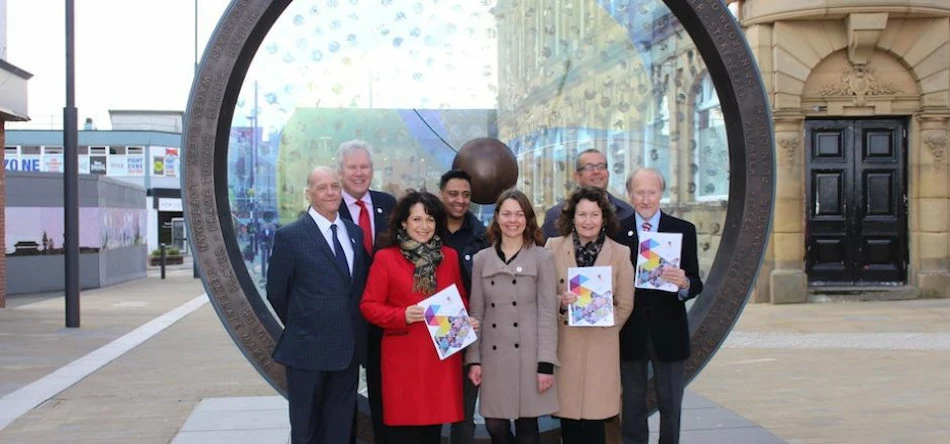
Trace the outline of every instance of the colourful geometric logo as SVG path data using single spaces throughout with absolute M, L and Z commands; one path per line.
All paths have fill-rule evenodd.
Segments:
M 647 270 L 652 270 L 660 266 L 662 258 L 655 250 L 662 245 L 652 239 L 648 239 L 641 242 L 639 251 L 641 256 L 645 258 L 647 262 L 642 263 L 642 267 Z
M 428 307 L 424 314 L 425 321 L 432 331 L 434 326 L 434 338 L 436 345 L 440 352 L 440 356 L 444 356 L 450 349 L 463 347 L 465 341 L 472 329 L 463 307 L 458 315 L 454 316 L 439 314 L 441 306 L 434 304 Z
M 577 298 L 571 307 L 571 325 L 594 325 L 604 319 L 612 316 L 612 307 L 611 290 L 607 287 L 602 293 L 595 290 L 605 285 L 605 278 L 601 273 L 594 276 L 578 274 L 569 279 L 568 286 L 569 292 L 577 296 Z

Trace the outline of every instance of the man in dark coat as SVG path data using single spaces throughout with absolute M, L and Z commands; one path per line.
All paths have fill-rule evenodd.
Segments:
M 652 363 L 660 416 L 659 442 L 663 444 L 679 443 L 681 407 L 685 382 L 685 363 L 690 354 L 689 331 L 685 302 L 699 294 L 703 286 L 699 273 L 696 229 L 693 224 L 660 211 L 659 206 L 665 187 L 665 181 L 658 169 L 642 168 L 635 171 L 627 180 L 627 189 L 635 214 L 621 222 L 620 235 L 631 250 L 631 260 L 636 268 L 640 237 L 643 232 L 682 233 L 680 266 L 665 266 L 660 276 L 665 282 L 675 285 L 679 291 L 636 288 L 634 310 L 622 329 L 620 336 L 621 378 L 623 389 L 621 431 L 624 444 L 647 443 L 649 436 L 647 403 L 648 363 Z
M 587 149 L 579 154 L 575 167 L 574 180 L 578 187 L 592 187 L 606 190 L 609 182 L 609 172 L 607 160 L 603 153 L 595 149 Z M 555 226 L 555 222 L 560 214 L 564 205 L 564 201 L 560 201 L 545 212 L 544 222 L 541 228 L 543 236 L 547 239 L 559 236 Z M 622 199 L 617 198 L 608 192 L 608 199 L 614 207 L 618 220 L 622 220 L 633 215 L 633 208 Z M 620 238 L 614 239 L 619 242 Z
M 447 218 L 446 232 L 439 234 L 445 245 L 457 250 L 466 295 L 470 294 L 472 266 L 475 253 L 489 246 L 485 226 L 470 212 L 471 200 L 471 176 L 461 169 L 454 169 L 444 173 L 439 182 L 440 198 L 446 210 Z M 451 444 L 474 444 L 474 412 L 478 389 L 467 377 L 467 371 L 463 368 L 462 377 L 465 420 L 451 425 Z

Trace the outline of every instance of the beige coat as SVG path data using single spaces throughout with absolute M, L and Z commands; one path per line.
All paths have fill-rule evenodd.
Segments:
M 570 419 L 606 419 L 619 414 L 621 407 L 621 392 L 619 348 L 619 332 L 632 310 L 634 302 L 633 271 L 629 248 L 607 238 L 595 262 L 594 266 L 611 266 L 614 303 L 614 327 L 569 327 L 567 319 L 563 315 L 559 317 L 558 354 L 560 366 L 556 374 L 560 409 L 553 415 Z M 558 295 L 566 291 L 567 268 L 576 266 L 572 237 L 549 238 L 546 247 L 553 252 L 558 280 Z
M 480 414 L 487 418 L 512 419 L 549 415 L 558 409 L 557 387 L 553 386 L 543 393 L 538 393 L 538 361 L 557 365 L 557 324 L 558 302 L 554 261 L 551 251 L 532 245 L 520 251 L 510 264 L 504 264 L 494 247 L 483 249 L 473 259 L 472 287 L 469 306 L 471 315 L 482 323 L 479 341 L 466 349 L 466 363 L 481 363 Z

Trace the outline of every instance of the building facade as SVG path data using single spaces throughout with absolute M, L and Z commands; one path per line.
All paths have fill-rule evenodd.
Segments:
M 183 220 L 180 184 L 181 133 L 147 130 L 99 130 L 90 129 L 78 131 L 79 174 L 100 175 L 146 188 L 147 230 L 145 238 L 149 251 L 156 249 L 162 244 L 173 244 L 173 221 Z M 17 130 L 8 130 L 4 146 L 4 170 L 11 171 L 50 173 L 61 173 L 63 166 L 63 135 L 61 130 Z
M 807 302 L 809 294 L 827 292 L 893 291 L 905 296 L 947 297 L 950 286 L 946 139 L 950 114 L 950 3 L 936 0 L 884 1 L 821 0 L 793 2 L 750 0 L 727 2 L 743 28 L 757 60 L 772 107 L 776 139 L 777 187 L 771 238 L 752 298 L 753 302 Z M 702 272 L 707 272 L 717 252 L 729 194 L 728 143 L 724 129 L 724 120 L 710 76 L 688 33 L 662 2 L 653 0 L 609 1 L 498 2 L 499 52 L 498 138 L 511 144 L 521 167 L 520 185 L 533 199 L 538 211 L 553 205 L 570 191 L 577 152 L 593 147 L 607 154 L 611 175 L 609 191 L 623 197 L 625 177 L 637 166 L 657 167 L 668 179 L 663 209 L 697 224 Z
M 729 191 L 728 145 L 722 111 L 708 70 L 682 25 L 661 0 L 609 1 L 565 1 L 545 0 L 530 2 L 500 2 L 498 6 L 499 71 L 498 136 L 514 150 L 520 166 L 519 187 L 531 197 L 539 214 L 566 197 L 574 187 L 573 177 L 577 155 L 585 149 L 597 149 L 607 156 L 610 175 L 608 191 L 626 200 L 625 179 L 639 166 L 654 167 L 664 174 L 667 187 L 661 206 L 666 212 L 692 221 L 697 226 L 701 272 L 707 273 L 715 257 L 721 237 Z
M 790 2 L 748 0 L 733 2 L 760 69 L 772 106 L 776 140 L 777 190 L 770 248 L 756 287 L 756 300 L 776 303 L 805 301 L 808 289 L 855 289 L 888 287 L 929 297 L 950 297 L 948 214 L 947 132 L 950 119 L 950 3 L 940 0 L 866 1 L 829 0 Z
M 27 82 L 33 75 L 10 63 L 6 59 L 7 38 L 6 34 L 7 24 L 6 0 L 0 0 L 0 144 L 4 144 L 6 127 L 6 122 L 19 122 L 28 120 Z M 4 171 L 0 169 L 0 242 L 3 242 L 5 223 L 5 191 L 6 187 Z M 0 308 L 5 308 L 6 293 L 5 258 L 0 255 Z M 0 154 L 0 160 L 4 159 Z

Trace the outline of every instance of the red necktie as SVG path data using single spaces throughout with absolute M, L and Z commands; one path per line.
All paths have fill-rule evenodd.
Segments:
M 360 213 L 358 221 L 359 226 L 363 232 L 364 237 L 363 241 L 365 250 L 372 255 L 373 251 L 373 239 L 369 213 L 365 203 L 361 200 L 355 200 L 360 209 Z
M 650 232 L 652 227 L 652 226 L 649 222 L 645 221 L 644 221 L 641 227 L 642 227 L 642 231 L 646 232 Z

